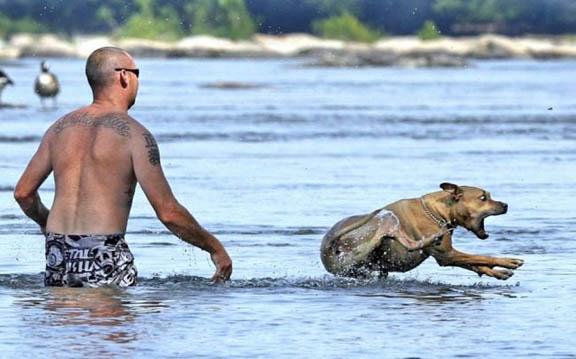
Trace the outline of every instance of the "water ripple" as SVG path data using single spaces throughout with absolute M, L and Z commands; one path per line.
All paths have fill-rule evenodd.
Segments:
M 385 279 L 366 279 L 344 278 L 327 275 L 318 278 L 308 277 L 281 277 L 277 278 L 269 277 L 242 279 L 234 279 L 223 284 L 215 284 L 208 278 L 189 275 L 171 275 L 164 277 L 139 278 L 138 287 L 157 288 L 167 289 L 171 288 L 215 290 L 215 288 L 230 289 L 287 288 L 316 289 L 323 290 L 361 288 L 378 288 L 390 290 L 415 291 L 440 291 L 449 292 L 465 290 L 474 290 L 512 288 L 518 285 L 498 285 L 482 283 L 477 283 L 469 285 L 453 284 L 430 280 L 404 279 L 389 278 Z M 14 289 L 30 289 L 43 287 L 43 273 L 35 274 L 15 274 L 0 274 L 0 287 Z

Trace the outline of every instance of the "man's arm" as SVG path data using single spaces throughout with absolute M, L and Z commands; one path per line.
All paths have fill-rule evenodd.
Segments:
M 201 226 L 189 212 L 175 198 L 162 170 L 158 146 L 152 134 L 142 127 L 135 126 L 136 131 L 132 137 L 131 154 L 136 178 L 160 220 L 169 230 L 181 239 L 210 253 L 212 261 L 216 267 L 216 272 L 212 279 L 216 281 L 228 280 L 232 272 L 232 261 L 220 241 Z
M 44 137 L 36 153 L 32 158 L 17 184 L 14 193 L 14 197 L 25 214 L 37 223 L 41 227 L 41 231 L 44 233 L 49 214 L 49 210 L 44 206 L 37 191 L 41 185 L 52 171 L 52 167 L 50 159 L 48 132 Z

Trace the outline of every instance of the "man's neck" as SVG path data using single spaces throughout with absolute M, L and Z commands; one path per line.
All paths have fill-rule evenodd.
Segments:
M 94 97 L 92 105 L 93 107 L 102 108 L 108 109 L 117 112 L 127 112 L 128 108 L 126 103 L 120 99 L 112 97 L 104 96 L 98 96 Z

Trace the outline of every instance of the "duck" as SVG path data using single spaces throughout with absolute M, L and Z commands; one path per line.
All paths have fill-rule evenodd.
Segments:
M 41 73 L 37 77 L 35 83 L 35 93 L 39 95 L 44 108 L 44 100 L 47 98 L 52 98 L 54 102 L 54 105 L 56 105 L 56 97 L 60 90 L 60 85 L 58 79 L 56 75 L 50 72 L 46 61 L 42 61 L 40 66 L 41 68 Z
M 14 83 L 3 70 L 0 69 L 0 104 L 2 103 L 1 98 L 2 93 L 4 89 L 7 85 L 14 85 Z

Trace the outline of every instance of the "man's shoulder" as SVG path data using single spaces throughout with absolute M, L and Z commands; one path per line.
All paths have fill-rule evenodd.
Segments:
M 128 123 L 130 127 L 132 132 L 139 138 L 143 135 L 145 135 L 152 136 L 152 135 L 148 128 L 143 124 L 137 120 L 137 119 L 126 113 L 123 114 L 123 119 Z
M 121 117 L 117 118 L 123 120 L 121 121 L 126 121 L 126 124 L 130 127 L 131 139 L 139 139 L 141 138 L 143 134 L 150 134 L 150 132 L 145 126 L 132 116 L 126 113 L 124 113 Z
M 68 128 L 73 127 L 102 127 L 111 129 L 119 135 L 128 138 L 132 137 L 132 133 L 137 133 L 146 132 L 147 130 L 140 122 L 126 112 L 112 111 L 94 111 L 88 106 L 73 111 L 63 116 L 54 122 L 47 132 L 48 133 L 58 134 Z
M 135 118 L 129 114 L 128 113 L 124 113 L 120 115 L 123 117 L 121 118 L 128 122 L 130 126 L 136 130 L 140 131 L 141 130 L 146 130 L 146 127 Z

